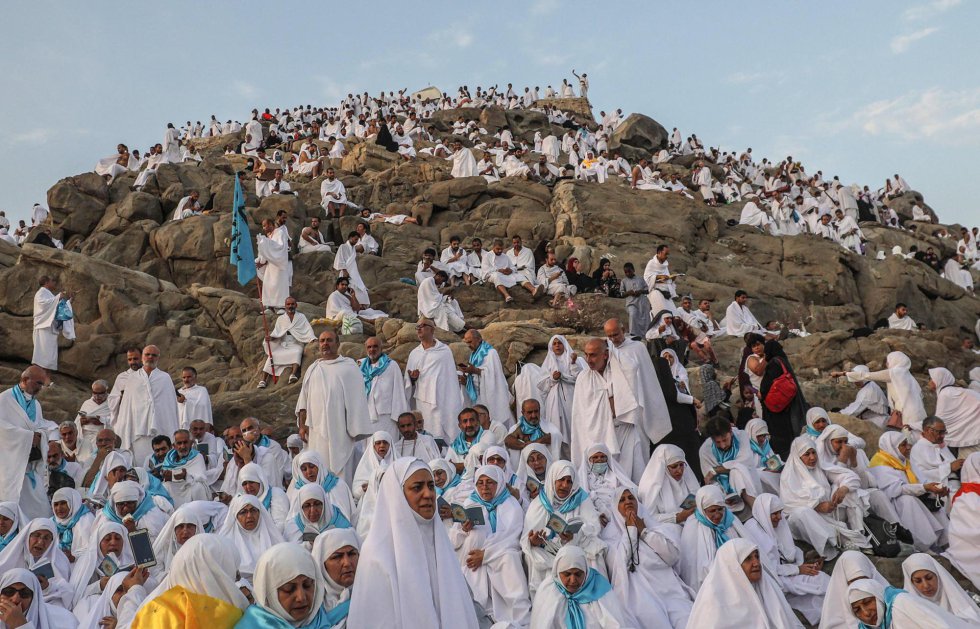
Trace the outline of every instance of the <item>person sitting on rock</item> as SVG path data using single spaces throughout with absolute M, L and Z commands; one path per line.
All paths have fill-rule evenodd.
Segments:
M 432 319 L 437 328 L 454 333 L 462 331 L 465 327 L 465 320 L 461 309 L 457 300 L 452 297 L 453 288 L 449 282 L 449 276 L 445 270 L 437 269 L 432 276 L 424 279 L 419 283 L 417 296 L 418 306 L 418 312 L 421 317 Z
M 888 317 L 888 325 L 889 329 L 896 329 L 913 331 L 919 329 L 916 323 L 908 314 L 908 308 L 906 304 L 900 302 L 896 304 L 894 313 Z
M 198 216 L 202 215 L 203 211 L 199 201 L 199 192 L 193 189 L 188 195 L 180 199 L 173 215 L 173 221 L 180 220 L 194 216 Z
M 320 190 L 321 201 L 320 205 L 326 210 L 329 218 L 340 218 L 348 205 L 346 189 L 344 185 L 336 176 L 333 167 L 326 170 L 326 179 L 321 183 Z
M 510 260 L 516 272 L 516 279 L 535 299 L 544 292 L 544 287 L 536 285 L 536 277 L 535 264 L 533 252 L 522 245 L 522 237 L 515 235 L 512 239 L 512 248 L 507 250 L 506 255 Z
M 331 248 L 325 241 L 319 229 L 320 225 L 320 221 L 319 217 L 312 217 L 309 226 L 302 228 L 298 245 L 300 254 L 315 252 L 331 252 Z
M 518 271 L 510 257 L 505 253 L 502 239 L 494 239 L 491 252 L 483 254 L 481 265 L 481 276 L 484 281 L 492 283 L 504 299 L 506 304 L 512 303 L 513 299 L 508 290 L 517 285 L 519 278 Z
M 554 250 L 548 250 L 545 264 L 538 269 L 537 278 L 538 283 L 548 294 L 554 296 L 549 305 L 556 308 L 560 306 L 562 302 L 568 301 L 577 293 L 577 287 L 570 285 L 564 270 L 558 262 Z

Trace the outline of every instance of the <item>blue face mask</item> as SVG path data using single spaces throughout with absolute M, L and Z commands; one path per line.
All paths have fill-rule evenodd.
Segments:
M 598 475 L 604 475 L 608 470 L 608 462 L 601 463 L 595 463 L 591 464 L 591 471 Z

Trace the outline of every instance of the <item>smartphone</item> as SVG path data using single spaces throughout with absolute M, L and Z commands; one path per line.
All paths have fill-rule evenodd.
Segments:
M 136 566 L 143 568 L 153 567 L 157 564 L 149 534 L 147 529 L 140 529 L 129 533 L 129 539 L 131 547 L 133 551 Z

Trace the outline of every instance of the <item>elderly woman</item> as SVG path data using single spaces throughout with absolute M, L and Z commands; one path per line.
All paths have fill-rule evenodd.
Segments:
M 324 618 L 331 629 L 345 629 L 350 606 L 351 588 L 355 580 L 360 553 L 361 541 L 357 534 L 351 529 L 331 529 L 318 536 L 313 547 L 312 554 L 324 585 L 324 597 L 323 602 Z
M 364 453 L 358 464 L 353 478 L 352 491 L 355 501 L 360 502 L 368 488 L 371 479 L 379 468 L 388 466 L 394 459 L 392 446 L 395 442 L 387 431 L 378 431 L 373 434 L 367 442 Z
M 695 593 L 673 571 L 680 557 L 680 527 L 674 524 L 664 523 L 651 516 L 639 502 L 633 489 L 621 486 L 614 495 L 615 509 L 611 522 L 606 528 L 612 530 L 607 536 L 611 540 L 607 555 L 607 564 L 612 585 L 624 608 L 634 615 L 640 627 L 672 627 L 679 629 L 686 628 Z
M 721 489 L 714 484 L 699 488 L 695 495 L 695 516 L 686 520 L 681 537 L 681 547 L 683 551 L 679 564 L 679 576 L 694 590 L 698 590 L 707 576 L 718 549 L 726 542 L 732 539 L 746 537 L 746 532 L 739 519 L 734 516 L 727 506 Z
M 147 529 L 151 539 L 155 538 L 163 528 L 168 516 L 156 506 L 151 496 L 148 496 L 140 485 L 133 481 L 118 481 L 112 487 L 109 493 L 109 500 L 100 512 L 97 520 L 102 521 L 107 520 L 121 524 L 129 530 Z
M 278 529 L 282 531 L 288 518 L 290 507 L 289 500 L 282 489 L 269 483 L 262 468 L 257 463 L 248 463 L 239 470 L 238 479 L 239 490 L 237 495 L 251 495 L 257 498 L 264 508 L 268 512 Z
M 516 484 L 521 493 L 521 502 L 525 511 L 537 497 L 546 479 L 547 471 L 553 461 L 549 448 L 541 444 L 535 443 L 527 446 L 521 451 L 516 474 Z
M 564 545 L 580 546 L 588 558 L 589 565 L 604 574 L 606 569 L 604 558 L 606 545 L 599 537 L 601 526 L 599 514 L 589 494 L 581 488 L 573 465 L 567 461 L 557 461 L 549 467 L 543 488 L 528 509 L 525 517 L 521 545 L 528 569 L 530 590 L 533 594 L 552 570 L 555 556 Z M 567 524 L 581 521 L 581 527 L 576 533 L 568 532 L 557 533 L 547 526 L 555 515 Z
M 120 570 L 109 578 L 101 594 L 96 597 L 88 604 L 81 604 L 73 610 L 76 617 L 80 619 L 79 628 L 84 629 L 101 629 L 105 627 L 127 627 L 134 617 L 139 607 L 148 595 L 144 586 L 147 576 L 147 570 Z
M 74 562 L 75 558 L 90 542 L 90 536 L 95 525 L 95 517 L 83 503 L 82 498 L 78 491 L 72 488 L 61 488 L 56 491 L 52 497 L 53 519 L 56 525 L 58 534 L 58 543 L 70 562 Z
M 663 522 L 682 524 L 695 512 L 694 497 L 699 488 L 698 482 L 687 463 L 683 452 L 679 447 L 669 444 L 662 444 L 656 448 L 641 477 L 638 497 L 647 508 L 653 517 Z
M 120 524 L 109 521 L 101 521 L 96 525 L 90 545 L 78 556 L 72 570 L 71 585 L 73 590 L 72 607 L 76 609 L 82 600 L 100 596 L 108 580 L 112 575 L 112 568 L 131 565 L 135 562 L 128 540 L 128 531 Z M 112 562 L 105 562 L 108 557 Z
M 902 526 L 910 532 L 917 550 L 927 551 L 935 545 L 945 543 L 945 534 L 949 521 L 941 499 L 945 492 L 939 483 L 921 483 L 913 471 L 909 459 L 912 446 L 903 432 L 889 431 L 879 437 L 878 450 L 869 463 L 868 472 L 873 477 L 878 488 L 890 500 Z
M 586 456 L 578 470 L 578 476 L 581 480 L 581 486 L 591 497 L 595 506 L 598 511 L 605 530 L 605 526 L 611 519 L 616 507 L 614 503 L 614 495 L 621 486 L 631 488 L 636 492 L 636 485 L 630 478 L 628 474 L 609 452 L 609 448 L 604 444 L 598 443 L 587 447 Z
M 835 563 L 825 595 L 821 613 L 820 629 L 853 629 L 855 625 L 853 617 L 850 612 L 847 592 L 849 584 L 862 579 L 873 579 L 884 586 L 888 586 L 888 581 L 879 573 L 868 557 L 858 551 L 844 551 Z
M 472 599 L 451 544 L 442 525 L 436 526 L 436 499 L 432 474 L 426 464 L 417 459 L 407 457 L 396 460 L 382 478 L 371 533 L 363 546 L 358 566 L 357 587 L 352 591 L 348 627 L 382 627 L 394 629 L 407 629 L 417 627 L 457 627 L 463 629 L 475 629 L 478 625 Z
M 962 620 L 923 598 L 912 595 L 900 589 L 885 585 L 870 579 L 862 579 L 848 585 L 847 599 L 853 619 L 857 619 L 862 627 L 888 629 L 964 629 L 975 625 Z
M 20 530 L 26 523 L 25 517 L 20 510 L 18 503 L 14 502 L 0 502 L 0 552 L 15 539 Z
M 300 546 L 288 542 L 278 544 L 267 549 L 258 560 L 252 585 L 254 604 L 250 605 L 236 625 L 236 629 L 319 629 L 327 626 L 323 618 L 325 613 L 322 607 L 324 588 L 319 576 L 319 571 L 312 556 Z
M 238 622 L 249 602 L 234 581 L 239 562 L 238 554 L 232 542 L 220 536 L 200 535 L 189 539 L 175 555 L 167 577 L 147 597 L 138 611 L 132 624 L 133 629 L 164 627 L 184 627 L 201 626 L 210 629 L 231 629 Z
M 0 629 L 72 629 L 75 625 L 75 619 L 65 611 L 57 612 L 55 607 L 45 603 L 41 594 L 41 588 L 36 576 L 27 569 L 18 568 L 7 571 L 0 576 Z
M 281 532 L 268 512 L 256 496 L 243 494 L 232 499 L 225 521 L 217 535 L 231 541 L 237 549 L 238 559 L 237 571 L 243 576 L 249 577 L 253 575 L 259 557 L 269 548 L 284 541 Z
M 324 531 L 335 528 L 351 528 L 351 523 L 344 515 L 340 508 L 331 503 L 326 493 L 320 485 L 311 483 L 304 486 L 294 498 L 290 516 L 285 525 L 284 538 L 288 541 L 303 544 L 306 549 L 310 550 L 317 535 Z
M 155 569 L 165 573 L 173 557 L 182 545 L 195 535 L 205 533 L 205 525 L 201 513 L 193 506 L 203 501 L 193 501 L 176 509 L 167 522 L 153 543 L 153 549 L 157 562 Z
M 355 503 L 350 488 L 347 483 L 332 473 L 327 467 L 318 452 L 311 450 L 304 450 L 295 456 L 292 461 L 292 480 L 287 490 L 287 497 L 291 500 L 302 487 L 308 483 L 320 484 L 328 495 L 331 503 L 340 508 L 347 519 L 354 523 Z
M 505 474 L 497 465 L 487 464 L 477 469 L 475 490 L 462 505 L 467 508 L 478 507 L 483 511 L 484 524 L 476 525 L 471 521 L 456 524 L 449 530 L 449 537 L 457 551 L 467 583 L 475 601 L 493 621 L 522 626 L 527 624 L 530 613 L 530 602 L 527 584 L 521 560 L 520 540 L 524 521 L 524 513 L 518 501 L 508 492 Z
M 904 579 L 904 589 L 912 595 L 919 596 L 935 604 L 963 620 L 980 625 L 980 607 L 945 568 L 931 556 L 923 553 L 916 553 L 908 557 L 902 564 Z
M 777 579 L 768 569 L 760 556 L 760 550 L 751 540 L 733 539 L 720 548 L 710 572 L 700 588 L 691 613 L 688 627 L 710 627 L 714 629 L 735 629 L 758 628 L 789 629 L 802 628 L 783 594 Z
M 56 524 L 49 518 L 39 518 L 31 521 L 0 554 L 0 573 L 19 568 L 31 570 L 49 563 L 55 575 L 49 579 L 41 579 L 44 601 L 70 610 L 73 597 L 73 590 L 70 583 L 71 566 L 56 540 L 58 539 Z
M 770 493 L 778 494 L 783 463 L 779 457 L 772 449 L 769 430 L 764 420 L 760 418 L 752 418 L 745 426 L 745 431 L 749 438 L 749 444 L 754 456 L 755 467 L 758 471 L 763 490 Z
M 889 406 L 900 413 L 903 424 L 910 426 L 916 430 L 921 430 L 921 422 L 927 415 L 923 403 L 921 388 L 910 372 L 911 366 L 911 361 L 908 356 L 901 352 L 896 351 L 890 353 L 886 356 L 885 369 L 872 372 L 857 371 L 845 372 L 831 372 L 831 376 L 845 376 L 852 382 L 870 381 L 887 383 L 886 390 Z
M 616 629 L 637 626 L 631 614 L 623 608 L 606 577 L 593 568 L 582 549 L 576 546 L 567 546 L 558 551 L 550 571 L 550 579 L 542 583 L 534 599 L 530 625 L 530 629 L 552 629 L 589 628 Z

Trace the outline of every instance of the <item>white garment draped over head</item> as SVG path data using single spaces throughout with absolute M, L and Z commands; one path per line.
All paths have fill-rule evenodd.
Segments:
M 55 576 L 67 581 L 71 578 L 71 566 L 58 544 L 58 532 L 55 524 L 50 518 L 37 518 L 21 528 L 17 536 L 0 553 L 0 574 L 18 568 L 32 569 L 36 566 L 46 563 L 51 563 Z M 34 559 L 30 552 L 30 537 L 32 533 L 43 530 L 48 531 L 52 537 L 52 542 L 40 557 Z
M 232 499 L 224 524 L 218 532 L 218 536 L 228 539 L 237 547 L 239 558 L 237 569 L 242 575 L 251 576 L 254 572 L 258 559 L 264 551 L 276 544 L 284 541 L 279 528 L 257 497 L 247 494 L 239 494 Z M 249 531 L 242 527 L 237 518 L 238 513 L 247 506 L 251 506 L 257 509 L 259 513 L 257 525 L 253 530 Z
M 661 444 L 655 450 L 641 477 L 639 485 L 639 498 L 655 517 L 664 522 L 675 522 L 677 513 L 681 510 L 680 504 L 698 491 L 699 485 L 695 476 L 686 461 L 684 453 L 678 446 L 671 444 Z M 666 467 L 677 463 L 684 463 L 684 469 L 680 480 L 674 480 Z
M 847 590 L 847 602 L 849 610 L 851 604 L 873 596 L 876 600 L 877 612 L 877 623 L 873 626 L 888 629 L 967 629 L 977 625 L 961 620 L 938 606 L 921 597 L 902 591 L 893 598 L 889 607 L 890 617 L 890 625 L 886 628 L 883 624 L 885 609 L 885 594 L 887 586 L 871 579 L 861 579 L 850 584 Z M 856 619 L 852 611 L 851 616 L 851 627 Z
M 927 415 L 923 404 L 921 388 L 910 372 L 911 362 L 908 356 L 901 352 L 896 351 L 889 353 L 886 357 L 886 369 L 880 371 L 867 373 L 855 372 L 847 372 L 849 379 L 882 381 L 887 383 L 887 394 L 890 405 L 895 410 L 901 411 L 903 423 L 920 430 L 922 421 Z
M 294 627 L 299 627 L 308 623 L 319 613 L 324 596 L 323 582 L 318 578 L 319 572 L 311 554 L 302 547 L 294 543 L 284 542 L 268 548 L 258 560 L 252 582 L 252 593 L 256 604 Z M 305 617 L 295 621 L 279 601 L 278 588 L 299 576 L 305 576 L 315 581 L 314 593 L 310 608 Z
M 933 557 L 924 553 L 916 553 L 909 556 L 902 564 L 904 580 L 903 589 L 915 596 L 921 597 L 937 605 L 962 619 L 980 624 L 980 609 L 977 604 L 959 584 L 957 580 Z M 922 570 L 932 572 L 938 582 L 938 589 L 933 598 L 927 598 L 917 590 L 912 582 L 912 576 L 917 572 Z
M 91 542 L 82 554 L 77 557 L 72 569 L 71 585 L 74 590 L 73 601 L 73 606 L 78 604 L 82 599 L 89 584 L 106 555 L 101 551 L 101 545 L 104 540 L 111 535 L 118 535 L 123 542 L 120 554 L 113 558 L 117 566 L 124 567 L 133 565 L 134 559 L 132 551 L 128 541 L 128 532 L 122 524 L 103 519 L 96 526 Z M 98 576 L 103 576 L 100 572 Z
M 699 521 L 696 517 L 698 513 L 707 519 L 705 511 L 708 507 L 719 506 L 728 511 L 724 495 L 719 485 L 712 484 L 699 488 L 695 494 L 696 513 L 686 520 L 681 537 L 682 552 L 678 566 L 678 572 L 682 579 L 693 589 L 698 590 L 708 575 L 718 549 L 713 530 Z M 739 518 L 732 518 L 731 526 L 724 533 L 728 540 L 747 537 Z
M 49 618 L 48 606 L 44 601 L 40 584 L 36 576 L 27 569 L 19 568 L 8 570 L 0 576 L 0 589 L 19 583 L 29 589 L 34 594 L 29 607 L 25 615 L 27 622 L 21 629 L 65 629 L 54 625 Z M 8 629 L 8 624 L 0 620 L 0 629 Z
M 336 551 L 347 546 L 360 550 L 361 542 L 356 532 L 352 529 L 331 529 L 318 535 L 313 545 L 312 554 L 324 586 L 323 606 L 328 609 L 332 609 L 339 603 L 350 598 L 350 589 L 342 586 L 333 580 L 327 571 L 325 565 L 326 560 Z
M 549 576 L 541 586 L 533 601 L 530 629 L 553 629 L 567 626 L 565 621 L 568 605 L 568 595 L 560 580 L 560 572 L 577 569 L 587 574 L 592 569 L 582 549 L 576 546 L 570 545 L 561 548 L 556 555 Z M 613 629 L 627 628 L 635 626 L 632 617 L 622 606 L 619 599 L 613 592 L 609 591 L 596 601 L 578 604 L 586 626 Z
M 937 393 L 936 416 L 943 420 L 947 429 L 946 441 L 949 446 L 955 447 L 974 446 L 980 443 L 980 392 L 955 386 L 955 379 L 948 369 L 940 367 L 929 369 L 929 377 L 935 384 Z
M 889 585 L 887 581 L 876 569 L 869 558 L 859 551 L 849 551 L 842 553 L 835 564 L 831 576 L 830 584 L 827 589 L 824 599 L 821 616 L 820 629 L 853 629 L 856 625 L 855 620 L 850 610 L 850 604 L 848 600 L 848 583 L 860 579 L 873 579 L 885 586 Z
M 434 518 L 427 520 L 414 511 L 407 502 L 403 485 L 415 472 L 429 468 L 419 459 L 405 457 L 395 461 L 381 481 L 371 532 L 362 549 L 357 572 L 357 586 L 353 591 L 348 621 L 349 627 L 384 627 L 394 629 L 407 629 L 411 627 L 458 627 L 462 629 L 475 629 L 478 625 L 472 599 L 461 571 L 460 565 L 443 526 Z

